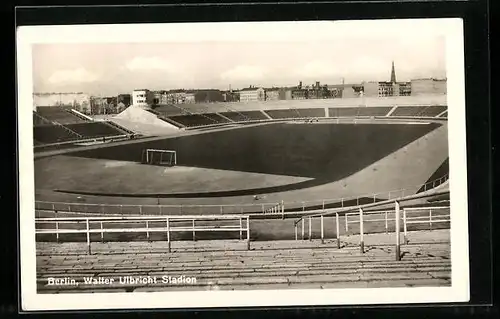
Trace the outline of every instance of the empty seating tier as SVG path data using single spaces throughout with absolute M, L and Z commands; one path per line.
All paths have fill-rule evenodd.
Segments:
M 329 117 L 354 117 L 358 116 L 359 107 L 343 107 L 341 108 L 330 108 L 329 111 Z
M 375 240 L 385 235 L 365 236 L 366 250 L 362 255 L 357 246 L 358 236 L 341 237 L 341 248 L 337 249 L 335 240 L 327 240 L 322 244 L 315 240 L 295 241 L 252 242 L 252 251 L 243 249 L 244 243 L 240 241 L 186 241 L 172 243 L 172 252 L 168 252 L 168 245 L 165 241 L 143 242 L 115 242 L 93 243 L 93 255 L 87 254 L 85 243 L 37 243 L 36 272 L 38 293 L 115 291 L 120 292 L 183 290 L 218 290 L 261 289 L 326 288 L 414 287 L 451 286 L 451 265 L 449 244 L 441 241 L 446 236 L 438 236 L 428 232 L 424 235 L 409 233 L 410 243 L 401 247 L 404 253 L 400 261 L 395 261 L 392 242 L 384 239 L 384 246 L 378 246 Z M 118 281 L 125 276 L 148 276 L 160 278 L 156 282 L 135 284 Z M 189 284 L 174 285 L 163 283 L 161 279 L 165 275 L 175 277 L 196 278 Z M 46 285 L 49 277 L 64 277 L 82 282 L 78 285 Z M 83 284 L 84 277 L 113 277 L 113 284 Z M 448 231 L 432 231 L 440 234 Z
M 48 126 L 34 126 L 34 139 L 39 142 L 35 145 L 43 144 L 56 143 L 80 139 L 80 137 L 62 126 L 56 125 L 52 125 Z
M 418 115 L 428 107 L 426 106 L 398 106 L 391 115 L 392 116 L 416 116 Z
M 303 117 L 299 112 L 297 109 L 286 109 L 284 110 L 267 110 L 265 111 L 268 115 L 274 119 L 284 119 L 295 118 L 299 118 Z
M 425 109 L 419 114 L 417 115 L 419 116 L 434 117 L 447 110 L 447 107 L 445 106 L 430 106 Z
M 297 111 L 301 118 L 302 117 L 325 117 L 325 109 L 323 108 L 309 108 L 305 109 L 297 109 Z
M 92 138 L 122 135 L 127 133 L 121 130 L 116 126 L 112 126 L 106 122 L 86 122 L 88 123 L 68 124 L 63 126 L 61 125 L 54 125 L 34 126 L 34 139 L 40 143 L 37 144 L 43 144 L 56 143 Z
M 256 120 L 267 120 L 268 118 L 260 111 L 243 111 L 241 112 L 225 112 L 219 113 L 222 115 L 232 120 L 237 122 L 241 121 Z
M 162 105 L 155 107 L 153 110 L 155 114 L 167 117 L 182 115 L 189 114 L 188 112 L 174 105 Z
M 57 107 L 37 107 L 37 114 L 44 118 L 48 120 L 57 122 L 57 123 L 65 125 L 66 124 L 84 123 L 88 122 L 88 121 L 71 112 L 71 110 L 64 109 Z M 47 123 L 42 123 L 45 124 Z
M 360 107 L 358 110 L 358 116 L 386 116 L 392 108 L 393 107 Z
M 94 137 L 115 136 L 125 134 L 123 132 L 105 122 L 92 122 L 88 123 L 70 124 L 65 126 L 75 132 L 85 137 L 93 138 Z
M 197 114 L 192 114 L 194 115 L 181 115 L 168 117 L 172 120 L 176 122 L 189 127 L 193 127 L 207 125 L 211 125 L 216 124 L 221 122 L 216 121 L 212 118 Z M 222 117 L 221 120 L 222 122 Z
M 216 123 L 227 123 L 231 121 L 215 113 L 205 113 L 203 115 L 213 120 L 215 124 Z
M 34 126 L 45 125 L 52 125 L 52 122 L 48 120 L 43 118 L 40 116 L 35 112 L 33 112 L 33 124 Z

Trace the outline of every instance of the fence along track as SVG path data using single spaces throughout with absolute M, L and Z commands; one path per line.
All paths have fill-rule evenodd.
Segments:
M 182 214 L 195 212 L 199 214 L 207 213 L 212 214 L 253 214 L 273 215 L 280 214 L 284 215 L 320 212 L 326 209 L 339 208 L 355 207 L 369 203 L 374 204 L 393 199 L 403 198 L 410 193 L 410 187 L 404 189 L 388 191 L 348 197 L 329 199 L 322 199 L 310 201 L 271 202 L 254 204 L 212 205 L 138 205 L 116 204 L 98 204 L 90 203 L 35 201 L 35 209 L 42 211 L 47 210 L 67 212 L 80 212 L 94 214 L 120 214 L 153 215 Z M 450 178 L 448 173 L 440 178 L 421 185 L 413 185 L 411 188 L 416 189 L 423 189 L 422 193 L 430 191 L 445 183 Z
M 210 215 L 197 216 L 193 215 L 191 216 L 156 216 L 102 217 L 71 217 L 39 218 L 35 219 L 35 233 L 38 235 L 55 235 L 56 242 L 60 242 L 60 234 L 85 234 L 88 251 L 88 255 L 92 254 L 91 245 L 91 234 L 100 234 L 101 242 L 104 242 L 104 234 L 117 233 L 125 233 L 146 234 L 148 242 L 152 233 L 160 233 L 165 234 L 169 253 L 171 250 L 172 233 L 179 232 L 192 232 L 192 241 L 196 241 L 196 233 L 205 232 L 239 232 L 239 240 L 243 240 L 243 233 L 246 233 L 246 242 L 247 250 L 250 250 L 250 227 L 249 216 L 235 215 Z M 220 225 L 220 221 L 226 222 L 226 225 Z M 218 222 L 212 226 L 210 222 Z M 200 225 L 200 221 L 205 223 Z M 113 225 L 118 227 L 111 227 Z

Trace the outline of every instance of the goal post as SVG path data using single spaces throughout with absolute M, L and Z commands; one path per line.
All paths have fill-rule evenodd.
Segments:
M 169 166 L 173 166 L 177 165 L 177 160 L 176 151 L 172 150 L 152 149 L 144 149 L 142 156 L 142 162 L 147 164 L 154 165 Z

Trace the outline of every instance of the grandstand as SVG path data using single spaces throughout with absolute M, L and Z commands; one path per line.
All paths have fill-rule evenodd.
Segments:
M 191 285 L 180 285 L 177 289 L 206 289 L 215 286 L 219 289 L 322 288 L 361 287 L 446 286 L 451 286 L 451 272 L 449 228 L 450 222 L 449 204 L 437 203 L 431 200 L 448 192 L 432 191 L 423 195 L 403 197 L 377 204 L 368 204 L 304 215 L 292 222 L 293 227 L 288 228 L 295 240 L 289 241 L 278 240 L 256 242 L 250 237 L 259 219 L 266 223 L 277 222 L 272 215 L 257 215 L 253 217 L 242 215 L 155 217 L 151 216 L 123 217 L 37 217 L 37 237 L 44 236 L 44 240 L 37 240 L 37 283 L 39 293 L 64 292 L 97 292 L 103 289 L 118 291 L 155 291 L 172 290 L 172 286 L 159 283 L 118 285 L 92 285 L 53 287 L 45 284 L 47 277 L 61 275 L 75 278 L 89 272 L 112 278 L 118 270 L 121 275 L 144 276 L 167 271 L 172 276 L 183 275 L 197 280 Z M 226 240 L 201 240 L 204 232 L 219 230 L 200 221 L 218 219 L 229 221 L 233 219 L 240 222 L 217 224 L 240 239 Z M 129 234 L 127 242 L 111 237 L 121 231 Z M 70 226 L 82 221 L 87 229 Z M 166 264 L 166 268 L 156 269 L 158 263 Z M 172 223 L 177 220 L 183 222 L 177 226 Z M 376 210 L 384 205 L 393 207 Z M 282 226 L 291 225 L 282 220 Z M 62 257 L 65 261 L 64 265 L 59 264 Z M 160 235 L 167 232 L 167 239 Z M 77 234 L 83 235 L 80 241 Z
M 84 123 L 90 121 L 83 117 L 78 115 L 70 109 L 66 109 L 58 107 L 38 107 L 34 115 L 38 115 L 39 118 L 43 118 L 63 125 L 70 124 Z
M 107 121 L 94 121 L 82 114 L 71 109 L 67 109 L 58 107 L 39 107 L 33 113 L 33 122 L 34 146 L 44 146 L 69 142 L 75 142 L 83 140 L 101 138 L 123 136 L 136 134 L 134 132 L 123 127 L 115 123 Z
M 36 179 L 37 285 L 40 293 L 119 291 L 157 291 L 177 289 L 236 289 L 443 286 L 451 286 L 451 270 L 449 228 L 450 222 L 448 181 L 446 105 L 421 103 L 413 106 L 407 99 L 392 100 L 339 106 L 337 101 L 281 101 L 251 104 L 221 103 L 190 105 L 164 105 L 148 110 L 132 107 L 108 122 L 88 121 L 58 124 L 61 114 L 47 118 L 34 114 L 34 125 L 36 144 L 130 133 L 118 123 L 139 120 L 169 131 L 170 136 L 159 137 L 70 150 L 59 155 L 42 157 L 35 162 Z M 48 277 L 62 275 L 78 279 L 88 273 L 111 277 L 116 275 L 145 276 L 164 273 L 197 277 L 199 284 L 190 286 L 142 285 L 52 287 L 45 284 Z M 179 155 L 177 166 L 163 167 L 141 164 L 141 153 L 150 148 L 174 151 Z M 309 125 L 293 119 L 314 118 L 326 125 Z M 341 124 L 328 118 L 350 118 Z M 351 118 L 366 118 L 360 122 L 349 122 Z
M 369 98 L 322 99 L 249 102 L 244 103 L 232 102 L 158 105 L 148 111 L 167 123 L 179 128 L 195 129 L 207 126 L 227 125 L 234 122 L 241 124 L 254 122 L 294 120 L 300 118 L 312 118 L 316 119 L 333 118 L 345 118 L 388 117 L 444 117 L 447 109 L 445 95 L 432 96 Z
M 399 106 L 392 112 L 391 116 L 417 116 L 428 108 L 427 106 Z

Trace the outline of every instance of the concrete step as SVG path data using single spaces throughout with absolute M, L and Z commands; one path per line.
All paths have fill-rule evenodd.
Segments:
M 331 289 L 354 288 L 365 288 L 406 287 L 436 287 L 451 286 L 450 280 L 438 279 L 409 279 L 407 280 L 364 281 L 348 282 L 320 283 L 291 283 L 279 284 L 275 283 L 271 284 L 236 285 L 236 284 L 222 286 L 214 285 L 208 285 L 204 287 L 194 286 L 180 286 L 158 287 L 140 287 L 128 289 L 122 288 L 111 289 L 108 287 L 100 289 L 90 288 L 86 290 L 82 289 L 75 289 L 69 288 L 62 291 L 43 289 L 39 289 L 38 293 L 64 293 L 66 294 L 87 292 L 102 293 L 147 292 L 174 291 L 189 291 L 212 290 L 257 290 L 280 289 Z
M 452 266 L 449 262 L 439 262 L 441 263 L 397 264 L 390 265 L 384 264 L 375 265 L 367 264 L 349 264 L 345 265 L 333 264 L 310 264 L 265 266 L 257 267 L 249 267 L 245 265 L 233 266 L 230 265 L 222 267 L 156 267 L 152 266 L 146 267 L 138 267 L 134 266 L 130 267 L 97 267 L 89 269 L 82 268 L 56 267 L 38 268 L 37 271 L 42 275 L 64 274 L 65 275 L 77 275 L 82 273 L 97 274 L 134 273 L 149 273 L 154 272 L 158 273 L 173 272 L 210 272 L 214 273 L 225 272 L 239 272 L 246 271 L 250 272 L 281 271 L 293 270 L 291 271 L 310 270 L 333 270 L 338 271 L 347 270 L 351 272 L 362 271 L 377 271 L 388 272 L 396 270 L 413 269 L 417 270 L 427 268 L 448 268 Z
M 38 277 L 42 281 L 51 278 L 70 278 L 79 280 L 83 277 L 94 276 L 108 277 L 131 276 L 156 276 L 160 277 L 166 274 L 173 276 L 193 276 L 199 279 L 230 277 L 256 277 L 267 276 L 320 275 L 352 275 L 354 274 L 363 276 L 366 274 L 384 274 L 389 276 L 400 273 L 408 274 L 417 273 L 439 273 L 444 272 L 451 275 L 451 265 L 441 265 L 439 266 L 427 266 L 407 268 L 403 267 L 389 269 L 383 268 L 347 269 L 323 268 L 311 268 L 307 269 L 299 268 L 281 270 L 273 269 L 262 269 L 258 270 L 250 269 L 221 269 L 216 271 L 182 270 L 165 271 L 151 270 L 138 270 L 130 272 L 102 272 L 70 274 L 50 273 L 45 273 Z
M 396 261 L 393 259 L 383 259 L 373 260 L 358 258 L 355 260 L 350 260 L 344 259 L 323 261 L 325 260 L 297 261 L 285 260 L 277 262 L 264 262 L 257 260 L 228 260 L 223 262 L 217 261 L 180 262 L 176 263 L 164 262 L 139 261 L 129 260 L 125 262 L 118 261 L 113 263 L 81 263 L 77 261 L 73 263 L 59 264 L 48 264 L 38 263 L 37 268 L 39 270 L 50 269 L 62 271 L 87 270 L 100 271 L 98 270 L 121 269 L 133 269 L 137 268 L 144 269 L 150 268 L 167 270 L 174 269 L 190 269 L 194 268 L 201 269 L 218 269 L 228 267 L 261 268 L 278 268 L 323 266 L 349 268 L 366 266 L 375 267 L 398 267 L 403 265 L 434 264 L 447 264 L 451 262 L 446 259 L 436 258 L 404 259 L 400 261 Z
M 384 273 L 342 274 L 318 274 L 314 273 L 308 274 L 287 274 L 271 276 L 263 275 L 250 277 L 244 276 L 220 276 L 215 278 L 203 277 L 196 277 L 196 280 L 192 280 L 193 284 L 184 282 L 180 284 L 176 284 L 165 282 L 161 276 L 155 277 L 151 276 L 148 284 L 135 283 L 120 283 L 119 277 L 115 278 L 107 284 L 84 284 L 82 280 L 78 280 L 76 285 L 52 286 L 48 286 L 46 280 L 42 279 L 37 280 L 37 286 L 39 290 L 73 290 L 77 289 L 81 290 L 108 289 L 117 289 L 134 290 L 140 288 L 169 288 L 173 286 L 181 286 L 190 287 L 197 286 L 203 289 L 216 286 L 230 286 L 277 285 L 284 284 L 288 285 L 299 284 L 316 284 L 323 285 L 339 283 L 375 282 L 380 281 L 384 282 L 403 281 L 425 280 L 429 282 L 436 280 L 440 282 L 449 281 L 450 277 L 450 271 L 436 271 L 432 272 L 422 272 L 412 273 L 404 272 L 388 274 Z M 153 278 L 157 279 L 153 282 Z

